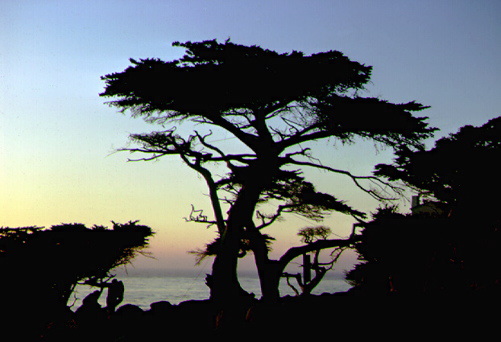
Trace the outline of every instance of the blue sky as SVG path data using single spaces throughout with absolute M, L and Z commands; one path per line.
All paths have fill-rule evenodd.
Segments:
M 122 70 L 129 65 L 129 58 L 157 57 L 168 60 L 180 57 L 183 51 L 170 45 L 175 41 L 196 41 L 208 39 L 230 40 L 240 44 L 254 44 L 281 52 L 299 50 L 308 54 L 328 50 L 340 50 L 352 59 L 374 67 L 368 96 L 378 96 L 394 102 L 417 101 L 432 107 L 424 112 L 432 126 L 440 128 L 437 137 L 451 133 L 466 124 L 480 125 L 501 114 L 500 77 L 501 43 L 501 1 L 405 1 L 336 1 L 282 1 L 151 1 L 107 1 L 1 0 L 0 5 L 0 189 L 0 226 L 48 226 L 62 222 L 82 222 L 89 225 L 137 219 L 158 231 L 151 248 L 159 261 L 143 261 L 147 265 L 192 266 L 193 258 L 185 251 L 201 247 L 215 235 L 201 226 L 184 223 L 183 216 L 188 215 L 191 202 L 202 208 L 208 204 L 202 179 L 173 159 L 152 163 L 127 163 L 128 154 L 111 152 L 126 145 L 129 133 L 150 131 L 158 128 L 120 114 L 104 104 L 105 99 L 98 97 L 104 85 L 99 76 Z M 358 172 L 370 172 L 374 163 L 391 161 L 391 150 L 376 154 L 369 145 L 348 148 L 319 149 L 325 164 Z M 369 211 L 376 203 L 351 190 L 346 181 L 331 179 L 322 173 L 322 190 L 350 200 L 350 204 Z M 298 227 L 311 223 L 293 220 L 271 232 L 283 241 L 277 247 L 277 253 L 299 241 L 295 235 Z M 349 221 L 336 217 L 330 222 L 339 235 L 346 236 L 350 226 Z

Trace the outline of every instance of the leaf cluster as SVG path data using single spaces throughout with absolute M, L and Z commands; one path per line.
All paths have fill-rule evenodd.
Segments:
M 300 230 L 297 235 L 301 237 L 301 240 L 303 243 L 310 244 L 315 241 L 320 239 L 325 240 L 331 233 L 331 232 L 330 228 L 323 226 L 319 226 L 315 227 L 307 227 L 300 229 Z
M 344 141 L 350 141 L 356 136 L 363 138 L 370 139 L 388 146 L 407 146 L 422 147 L 421 142 L 430 137 L 436 129 L 428 127 L 426 122 L 427 117 L 414 117 L 412 113 L 429 108 L 413 101 L 408 103 L 396 104 L 375 98 L 352 97 L 335 95 L 330 95 L 315 105 L 317 117 L 316 123 L 320 129 L 327 131 L 333 136 L 338 137 Z

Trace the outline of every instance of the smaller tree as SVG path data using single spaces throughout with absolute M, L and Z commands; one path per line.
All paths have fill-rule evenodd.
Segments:
M 2 280 L 0 287 L 1 302 L 9 307 L 28 307 L 48 313 L 65 307 L 75 286 L 80 282 L 101 282 L 105 279 L 112 277 L 110 270 L 129 263 L 139 253 L 143 253 L 149 242 L 149 238 L 153 233 L 149 226 L 139 225 L 137 221 L 123 224 L 113 222 L 112 230 L 102 226 L 96 226 L 89 228 L 82 224 L 63 224 L 53 226 L 49 229 L 38 227 L 10 228 L 0 228 L 0 268 L 2 272 Z
M 365 224 L 358 241 L 355 245 L 360 261 L 352 270 L 347 273 L 346 279 L 353 286 L 353 290 L 367 294 L 381 295 L 394 293 L 405 294 L 418 294 L 438 291 L 448 283 L 447 279 L 452 277 L 456 263 L 449 262 L 453 256 L 445 238 L 451 230 L 445 218 L 432 217 L 427 215 L 418 217 L 399 213 L 395 207 L 386 207 L 378 210 L 374 215 L 373 220 Z
M 311 252 L 313 255 L 313 261 L 312 261 L 309 253 L 303 254 L 303 263 L 301 266 L 303 269 L 303 276 L 300 273 L 292 274 L 284 272 L 282 276 L 286 278 L 288 284 L 294 291 L 298 295 L 307 295 L 311 294 L 313 290 L 322 280 L 328 271 L 332 269 L 342 253 L 347 247 L 335 247 L 330 254 L 330 260 L 326 262 L 321 262 L 320 259 L 321 249 L 318 249 Z M 324 226 L 319 226 L 315 227 L 306 227 L 301 229 L 298 234 L 301 238 L 301 242 L 310 245 L 319 240 L 327 240 L 331 233 L 331 229 Z M 290 279 L 295 279 L 301 291 L 301 294 L 291 282 Z M 314 271 L 314 278 L 311 277 L 311 271 Z
M 501 256 L 501 222 L 497 213 L 498 202 L 494 199 L 501 189 L 501 183 L 497 174 L 497 162 L 501 157 L 501 117 L 497 117 L 478 127 L 468 125 L 460 128 L 458 132 L 438 140 L 433 148 L 427 150 L 401 147 L 393 165 L 377 165 L 376 174 L 392 181 L 402 181 L 420 193 L 431 197 L 448 210 L 440 210 L 433 214 L 401 214 L 389 207 L 376 213 L 373 220 L 366 224 L 356 248 L 363 261 L 348 276 L 355 288 L 380 294 L 386 292 L 415 293 L 466 293 L 484 291 L 499 291 Z

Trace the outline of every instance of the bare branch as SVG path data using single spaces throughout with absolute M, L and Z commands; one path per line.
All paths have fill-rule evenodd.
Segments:
M 289 207 L 291 206 L 284 205 L 280 205 L 277 209 L 276 213 L 272 215 L 265 215 L 258 211 L 256 211 L 256 216 L 260 219 L 261 219 L 262 224 L 256 227 L 259 230 L 268 226 L 269 226 L 279 219 L 283 211 Z M 267 223 L 266 219 L 268 219 Z
M 213 225 L 217 225 L 217 221 L 213 221 L 209 220 L 207 216 L 203 214 L 203 210 L 195 210 L 195 208 L 193 204 L 191 205 L 192 209 L 188 218 L 184 217 L 184 218 L 186 222 L 191 222 L 202 223 L 207 224 L 207 228 L 208 228 Z
M 226 130 L 231 133 L 243 143 L 249 147 L 252 150 L 256 152 L 256 143 L 260 140 L 257 136 L 247 133 L 237 126 L 232 123 L 221 116 L 216 114 L 210 116 L 211 124 L 218 126 Z
M 292 156 L 301 155 L 305 156 L 309 158 L 312 158 L 309 152 L 312 149 L 308 148 L 305 148 L 300 151 L 289 153 L 285 155 L 285 158 L 286 160 L 292 157 Z
M 141 149 L 120 149 L 116 151 L 122 152 L 123 151 L 127 151 L 131 153 L 139 152 L 144 153 L 153 153 L 155 154 L 151 157 L 133 159 L 129 158 L 126 160 L 130 162 L 143 161 L 148 161 L 155 160 L 168 154 L 166 153 L 159 153 L 159 152 L 155 150 Z
M 282 277 L 285 277 L 287 282 L 287 283 L 291 289 L 295 292 L 296 296 L 299 296 L 300 294 L 299 292 L 294 285 L 290 282 L 290 278 L 292 278 L 296 279 L 297 282 L 302 289 L 303 285 L 301 274 L 300 276 L 299 272 L 298 274 L 292 274 L 285 272 L 283 274 L 282 272 Z
M 215 217 L 215 221 L 210 221 L 209 223 L 217 224 L 218 230 L 221 234 L 224 231 L 225 227 L 222 211 L 217 192 L 218 188 L 214 180 L 210 171 L 206 168 L 202 166 L 202 163 L 213 160 L 212 154 L 196 151 L 192 145 L 195 138 L 204 139 L 199 135 L 192 135 L 186 140 L 178 136 L 174 135 L 174 130 L 170 130 L 163 132 L 157 132 L 147 135 L 133 135 L 132 138 L 137 141 L 142 143 L 145 147 L 136 149 L 122 149 L 131 152 L 153 153 L 153 156 L 149 158 L 142 158 L 137 160 L 153 160 L 165 155 L 179 155 L 186 165 L 193 169 L 203 176 L 209 189 L 209 193 Z M 200 221 L 196 219 L 193 221 Z
M 382 196 L 376 191 L 372 189 L 368 189 L 360 184 L 359 180 L 368 180 L 377 185 L 391 188 L 394 192 L 400 193 L 401 189 L 393 185 L 383 181 L 375 176 L 356 176 L 345 170 L 335 169 L 328 166 L 323 165 L 310 162 L 297 161 L 289 157 L 286 163 L 298 165 L 309 166 L 325 170 L 336 173 L 345 175 L 351 178 L 356 186 L 373 197 L 378 200 L 394 200 L 397 198 L 390 198 Z
M 301 131 L 300 128 L 304 126 L 300 123 L 294 122 L 293 120 L 283 117 L 282 116 L 282 120 L 288 127 L 289 125 L 289 130 L 292 134 L 291 135 L 297 134 Z
M 201 174 L 204 178 L 209 189 L 209 195 L 213 209 L 216 220 L 214 221 L 217 225 L 219 233 L 221 234 L 224 232 L 226 225 L 223 217 L 221 205 L 218 196 L 217 190 L 217 186 L 212 176 L 211 172 L 207 169 L 201 166 L 199 158 L 195 163 L 190 162 L 185 156 L 181 154 L 181 157 L 185 163 L 193 169 Z

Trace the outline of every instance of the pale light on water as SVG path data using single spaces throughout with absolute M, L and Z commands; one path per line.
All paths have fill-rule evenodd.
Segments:
M 124 299 L 121 305 L 126 304 L 133 304 L 138 306 L 144 310 L 148 310 L 151 303 L 162 301 L 167 301 L 173 304 L 178 304 L 183 301 L 192 300 L 203 300 L 209 298 L 209 290 L 205 283 L 203 276 L 122 276 L 116 278 L 123 281 L 125 288 Z M 336 278 L 326 278 L 314 289 L 313 294 L 320 294 L 326 292 L 330 293 L 347 291 L 350 287 L 344 279 Z M 261 296 L 258 277 L 240 277 L 241 286 L 247 291 L 255 294 L 257 299 Z M 81 300 L 88 294 L 97 289 L 86 286 L 78 286 L 69 303 L 75 311 L 81 304 Z M 293 290 L 282 279 L 280 289 L 282 296 L 295 294 Z M 104 307 L 107 293 L 105 289 L 101 295 L 100 300 L 101 305 Z

